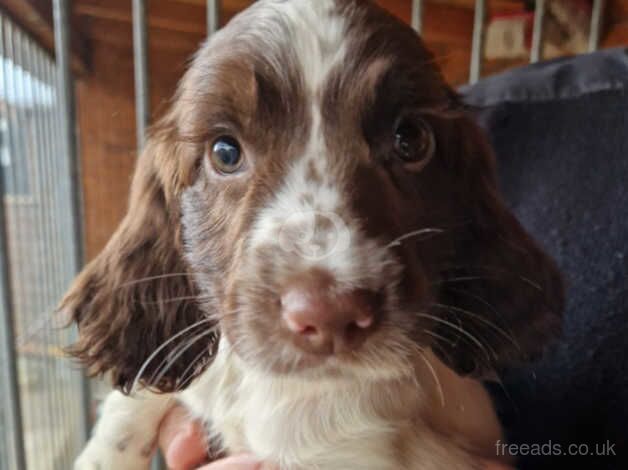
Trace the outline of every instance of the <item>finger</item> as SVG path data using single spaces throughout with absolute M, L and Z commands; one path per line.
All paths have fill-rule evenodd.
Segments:
M 190 420 L 185 410 L 180 406 L 174 406 L 164 418 L 160 424 L 158 437 L 159 441 L 159 445 L 163 453 L 167 450 L 171 443 L 181 430 L 187 426 Z
M 513 470 L 513 468 L 505 464 L 500 462 L 494 461 L 485 460 L 484 463 L 484 470 Z
M 254 457 L 243 455 L 245 456 L 236 456 L 218 461 L 203 467 L 197 470 L 261 470 L 262 464 L 253 458 Z
M 208 460 L 207 451 L 204 441 L 204 435 L 194 424 L 190 423 L 173 439 L 165 454 L 165 458 L 169 469 L 176 470 L 186 470 L 194 468 Z
M 164 420 L 160 426 L 159 441 L 162 452 L 165 457 L 168 468 L 175 470 L 186 470 L 199 465 L 207 461 L 207 452 L 205 432 L 202 426 L 198 422 L 192 421 L 186 410 L 180 407 L 175 407 Z

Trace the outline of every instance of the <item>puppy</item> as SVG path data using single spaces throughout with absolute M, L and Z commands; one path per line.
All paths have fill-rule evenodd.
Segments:
M 503 366 L 535 356 L 558 330 L 563 303 L 561 279 L 553 262 L 536 246 L 498 196 L 491 151 L 414 31 L 370 2 L 354 0 L 260 0 L 206 42 L 181 82 L 171 109 L 156 126 L 138 162 L 132 185 L 129 211 L 104 251 L 84 269 L 62 302 L 61 309 L 79 325 L 80 338 L 70 351 L 96 374 L 109 373 L 119 390 L 108 397 L 93 437 L 76 462 L 75 469 L 147 470 L 159 422 L 176 399 L 209 426 L 213 450 L 225 454 L 248 452 L 279 469 L 479 469 L 482 458 L 493 457 L 501 431 L 488 395 L 478 380 Z

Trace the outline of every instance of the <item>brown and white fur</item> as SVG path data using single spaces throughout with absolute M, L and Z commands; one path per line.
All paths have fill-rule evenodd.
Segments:
M 248 452 L 281 469 L 472 469 L 493 456 L 501 431 L 489 398 L 479 379 L 506 365 L 538 354 L 558 328 L 563 304 L 561 279 L 553 263 L 536 246 L 498 196 L 490 148 L 434 65 L 435 61 L 412 30 L 370 2 L 354 0 L 260 0 L 204 44 L 182 81 L 169 113 L 155 126 L 135 172 L 128 214 L 104 251 L 83 270 L 60 307 L 78 323 L 81 337 L 71 351 L 95 373 L 109 373 L 120 391 L 109 395 L 91 441 L 76 462 L 75 469 L 147 469 L 159 422 L 177 400 L 211 428 L 212 444 L 225 454 Z M 305 306 L 308 314 L 340 316 L 351 310 L 351 334 L 317 343 L 285 313 Z M 212 159 L 214 146 L 224 135 L 237 142 L 243 159 L 234 172 L 221 170 Z M 285 295 L 297 289 L 297 301 Z

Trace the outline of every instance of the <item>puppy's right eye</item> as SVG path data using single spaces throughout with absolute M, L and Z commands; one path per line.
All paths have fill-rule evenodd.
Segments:
M 217 171 L 222 174 L 233 174 L 240 170 L 244 161 L 241 148 L 237 140 L 229 136 L 221 136 L 213 143 L 210 149 L 210 159 L 212 164 Z
M 406 165 L 408 169 L 419 170 L 427 164 L 435 153 L 435 138 L 431 126 L 424 120 L 420 118 L 408 118 L 406 117 L 399 120 L 396 125 L 394 132 L 394 148 L 397 155 Z

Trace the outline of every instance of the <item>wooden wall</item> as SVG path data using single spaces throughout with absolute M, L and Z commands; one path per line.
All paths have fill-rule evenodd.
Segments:
M 74 13 L 90 51 L 90 71 L 79 79 L 77 85 L 77 96 L 84 192 L 85 230 L 88 258 L 93 257 L 101 250 L 125 212 L 129 183 L 135 160 L 135 124 L 130 0 L 76 0 Z M 204 0 L 153 0 L 149 3 L 150 21 L 150 71 L 152 108 L 155 118 L 162 112 L 172 94 L 189 58 L 203 38 L 205 29 L 205 17 Z M 464 84 L 468 75 L 473 17 L 473 11 L 469 8 L 470 0 L 433 0 L 427 4 L 424 37 L 434 52 L 447 78 L 454 84 Z M 604 40 L 604 46 L 628 45 L 628 0 L 615 0 L 611 5 L 611 27 Z M 410 20 L 410 0 L 379 0 L 385 7 L 404 20 Z M 235 10 L 249 4 L 250 0 L 229 0 L 225 18 L 231 17 Z M 489 6 L 499 5 L 500 10 L 517 7 L 518 2 L 503 0 L 491 0 Z M 490 63 L 484 68 L 488 74 L 513 64 L 507 63 Z
M 83 180 L 86 246 L 88 258 L 95 256 L 102 248 L 125 213 L 130 180 L 136 159 L 134 88 L 131 23 L 127 21 L 89 19 L 84 28 L 84 34 L 89 38 L 91 53 L 91 69 L 89 74 L 80 78 L 77 83 L 77 97 L 79 136 Z M 186 62 L 203 38 L 202 34 L 187 33 L 175 39 L 176 34 L 152 27 L 149 34 L 154 38 L 150 43 L 149 65 L 150 69 L 151 109 L 155 117 L 163 112 L 176 87 L 177 82 L 184 72 Z

